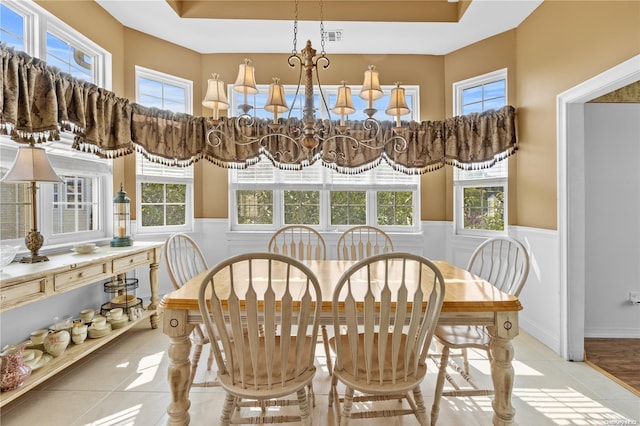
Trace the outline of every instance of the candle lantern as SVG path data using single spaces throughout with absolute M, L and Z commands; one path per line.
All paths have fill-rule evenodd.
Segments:
M 110 247 L 124 247 L 133 245 L 133 241 L 130 235 L 131 225 L 130 207 L 131 201 L 124 190 L 122 184 L 113 201 L 113 238 L 110 243 Z

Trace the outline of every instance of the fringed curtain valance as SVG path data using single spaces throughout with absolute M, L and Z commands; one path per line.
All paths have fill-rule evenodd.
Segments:
M 217 130 L 208 135 L 212 128 L 208 119 L 138 105 L 87 82 L 79 80 L 21 52 L 1 46 L 2 72 L 0 86 L 0 122 L 4 131 L 10 130 L 13 139 L 19 142 L 43 142 L 55 138 L 61 129 L 75 132 L 75 148 L 109 158 L 125 155 L 138 150 L 150 160 L 173 166 L 185 166 L 204 158 L 222 167 L 243 168 L 258 161 L 262 153 L 278 168 L 298 169 L 318 161 L 343 173 L 355 173 L 377 166 L 382 160 L 403 173 L 418 174 L 438 169 L 447 164 L 467 169 L 487 167 L 516 151 L 515 108 L 507 106 L 500 110 L 449 118 L 437 121 L 411 122 L 398 133 L 405 139 L 393 137 L 392 122 L 384 121 L 378 137 L 360 123 L 353 125 L 350 135 L 357 139 L 372 139 L 369 144 L 361 144 L 339 137 L 335 127 L 321 135 L 322 141 L 311 153 L 294 140 L 280 136 L 273 136 L 266 120 L 259 120 L 250 128 L 235 126 L 232 121 L 223 119 Z

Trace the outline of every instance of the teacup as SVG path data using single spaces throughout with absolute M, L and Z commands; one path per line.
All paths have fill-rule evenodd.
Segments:
M 30 339 L 33 345 L 39 345 L 43 344 L 45 338 L 48 334 L 50 330 L 44 329 L 40 329 L 34 331 L 30 333 Z
M 110 312 L 111 319 L 116 320 L 118 320 L 122 318 L 123 314 L 123 309 L 121 308 L 113 308 L 115 309 L 111 309 Z
M 106 324 L 106 318 L 102 316 L 96 316 L 93 318 L 92 325 L 94 329 L 101 329 L 105 328 Z
M 86 323 L 91 322 L 94 317 L 95 313 L 96 312 L 92 309 L 88 308 L 81 311 L 80 312 L 81 319 Z
M 88 326 L 86 325 L 80 325 L 78 326 L 74 326 L 72 330 L 71 338 L 72 340 L 75 344 L 79 344 L 83 343 L 86 339 L 87 338 Z

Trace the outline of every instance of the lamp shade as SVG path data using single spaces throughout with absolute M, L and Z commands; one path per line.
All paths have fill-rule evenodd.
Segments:
M 233 88 L 237 92 L 247 94 L 254 94 L 258 93 L 255 80 L 255 67 L 251 65 L 251 61 L 249 59 L 245 59 L 244 63 L 239 65 L 239 70 L 237 78 Z
M 343 81 L 341 87 L 339 87 L 336 102 L 332 111 L 337 114 L 343 115 L 347 115 L 355 113 L 355 109 L 352 101 L 351 92 L 351 88 L 346 85 L 346 81 Z
M 280 113 L 287 112 L 289 109 L 286 101 L 284 87 L 280 82 L 278 77 L 273 78 L 273 82 L 270 86 L 268 96 L 265 107 L 266 111 Z
M 385 112 L 389 115 L 394 116 L 405 115 L 410 113 L 410 110 L 407 105 L 406 101 L 405 92 L 404 88 L 400 87 L 399 83 L 396 83 L 396 88 L 392 89 L 390 100 L 389 104 Z
M 364 73 L 364 80 L 359 96 L 363 99 L 373 101 L 371 100 L 376 100 L 382 97 L 383 93 L 380 86 L 379 77 L 379 73 L 375 70 L 375 66 L 370 65 Z
M 202 101 L 202 105 L 211 109 L 215 111 L 228 109 L 228 102 L 224 87 L 224 82 L 219 79 L 219 74 L 216 73 L 212 74 L 212 78 L 208 80 L 208 86 L 206 94 L 204 100 Z
M 21 146 L 18 151 L 16 158 L 11 168 L 1 181 L 10 183 L 27 182 L 62 182 L 55 172 L 49 161 L 44 148 L 28 145 L 30 146 Z

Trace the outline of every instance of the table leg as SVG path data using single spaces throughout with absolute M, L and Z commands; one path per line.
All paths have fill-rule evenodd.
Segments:
M 150 264 L 150 278 L 151 296 L 150 303 L 147 309 L 149 310 L 153 310 L 157 311 L 150 316 L 150 323 L 152 329 L 157 329 L 159 320 L 157 312 L 159 300 L 158 290 L 159 286 L 158 279 L 159 281 L 158 274 L 159 263 L 155 262 Z M 157 248 L 155 251 L 155 258 L 157 259 L 159 255 Z
M 495 395 L 492 404 L 494 410 L 493 425 L 512 425 L 515 415 L 515 410 L 512 404 L 512 394 L 514 379 L 514 370 L 511 362 L 514 357 L 514 350 L 511 341 L 519 333 L 517 312 L 498 312 L 496 315 L 496 327 L 488 327 L 491 337 L 489 348 L 489 352 L 491 364 L 491 372 Z
M 187 311 L 173 310 L 165 310 L 163 313 L 163 330 L 166 335 L 170 337 L 170 345 L 168 351 L 170 362 L 168 370 L 168 377 L 171 393 L 171 401 L 167 410 L 169 417 L 167 425 L 188 425 L 190 421 L 190 417 L 189 413 L 190 403 L 189 396 L 191 367 L 189 359 L 191 347 L 191 341 L 189 336 L 194 326 L 187 323 Z

